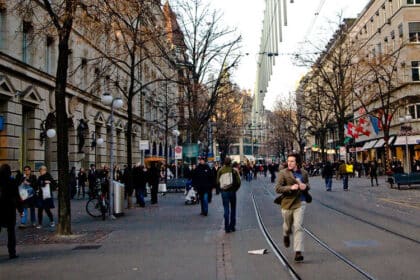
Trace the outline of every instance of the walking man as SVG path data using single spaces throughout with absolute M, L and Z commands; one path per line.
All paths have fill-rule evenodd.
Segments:
M 226 157 L 222 168 L 218 170 L 217 175 L 217 183 L 220 187 L 222 199 L 224 210 L 224 219 L 225 231 L 226 233 L 235 232 L 236 218 L 236 193 L 239 188 L 241 183 L 240 178 L 239 171 L 231 166 L 231 159 L 228 157 Z M 228 177 L 228 182 L 230 178 L 231 184 L 221 185 L 221 181 L 224 181 L 222 177 Z
M 205 161 L 204 157 L 199 157 L 199 163 L 193 172 L 193 176 L 192 183 L 193 187 L 197 189 L 199 195 L 201 207 L 201 211 L 200 215 L 207 216 L 208 214 L 208 204 L 209 192 L 211 191 L 213 179 L 213 175 L 211 169 Z
M 341 165 L 340 163 L 339 168 L 338 170 L 340 175 L 342 179 L 343 185 L 343 189 L 344 191 L 348 191 L 348 187 L 349 173 L 347 171 L 347 165 L 344 160 L 341 160 Z
M 322 176 L 325 180 L 326 187 L 326 191 L 331 191 L 332 189 L 332 184 L 333 172 L 334 174 L 332 163 L 331 165 L 330 161 L 327 161 L 323 169 L 322 170 Z
M 376 184 L 376 186 L 378 186 L 377 169 L 377 165 L 376 161 L 372 161 L 370 164 L 369 171 L 369 173 L 371 181 L 371 185 L 373 188 L 373 185 L 374 187 L 373 182 L 375 178 Z
M 305 170 L 301 168 L 299 154 L 289 154 L 287 160 L 287 168 L 282 169 L 279 173 L 279 178 L 276 185 L 276 192 L 284 195 L 284 196 L 281 202 L 281 211 L 283 218 L 283 240 L 286 248 L 290 246 L 290 235 L 293 234 L 294 238 L 293 248 L 294 246 L 295 256 L 294 260 L 297 262 L 303 261 L 304 241 L 304 232 L 302 227 L 305 209 L 306 207 L 307 192 L 309 189 L 308 174 Z

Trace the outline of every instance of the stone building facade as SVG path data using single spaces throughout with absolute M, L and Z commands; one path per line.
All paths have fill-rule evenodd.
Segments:
M 56 127 L 54 93 L 57 56 L 57 40 L 52 36 L 36 32 L 36 22 L 29 18 L 22 18 L 14 12 L 11 1 L 0 1 L 0 163 L 9 163 L 13 170 L 22 170 L 23 166 L 28 165 L 37 170 L 40 165 L 46 165 L 54 174 L 57 169 L 56 137 L 50 138 L 46 136 L 47 129 Z M 68 120 L 67 124 L 69 135 L 69 165 L 77 168 L 86 167 L 93 163 L 99 166 L 110 164 L 110 107 L 101 103 L 101 95 L 112 89 L 106 76 L 99 78 L 98 67 L 90 61 L 103 50 L 83 36 L 80 26 L 76 26 L 70 38 L 69 75 L 67 88 L 66 105 Z M 172 128 L 176 128 L 176 113 L 166 114 L 162 108 L 163 96 L 169 96 L 173 100 L 181 93 L 178 85 L 160 82 L 147 87 L 133 99 L 134 118 L 132 136 L 133 163 L 144 161 L 144 156 L 151 155 L 171 157 L 175 141 L 174 137 L 165 137 L 165 123 Z M 126 164 L 126 145 L 127 105 L 124 99 L 125 105 L 120 109 L 114 110 L 114 162 L 121 166 Z M 146 60 L 141 66 L 140 70 L 144 84 L 153 79 L 159 80 L 161 74 L 152 63 Z M 156 1 L 154 11 L 163 29 L 169 19 L 165 15 L 160 1 Z M 150 144 L 149 151 L 140 151 L 139 146 L 140 140 L 148 140 Z M 173 76 L 178 75 L 180 69 L 165 68 Z M 37 16 L 45 15 L 45 11 L 41 5 L 37 9 Z M 105 139 L 101 146 L 96 143 L 99 138 Z M 127 81 L 128 77 L 121 76 L 121 81 Z M 168 144 L 168 151 L 164 150 L 166 140 Z

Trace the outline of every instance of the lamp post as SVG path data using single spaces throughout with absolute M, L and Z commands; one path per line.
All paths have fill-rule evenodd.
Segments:
M 180 134 L 180 132 L 176 129 L 175 128 L 172 132 L 173 136 L 174 135 L 176 139 L 175 145 L 175 149 L 179 148 L 178 147 L 178 138 Z M 178 176 L 178 160 L 176 156 L 176 152 L 174 153 L 175 159 L 175 177 L 177 180 Z
M 409 174 L 411 171 L 411 166 L 409 154 L 408 141 L 408 135 L 412 128 L 409 123 L 412 119 L 412 117 L 411 115 L 407 115 L 403 117 L 398 118 L 401 124 L 401 132 L 404 132 L 405 136 L 405 141 L 406 159 L 406 164 L 408 172 Z
M 113 190 L 113 184 L 114 176 L 113 172 L 114 172 L 113 168 L 114 162 L 114 156 L 113 149 L 114 141 L 113 137 L 114 137 L 113 133 L 114 127 L 114 108 L 117 109 L 121 108 L 123 105 L 123 100 L 119 97 L 114 98 L 110 93 L 105 92 L 102 96 L 101 98 L 101 102 L 105 105 L 111 106 L 110 128 L 110 172 L 109 191 L 109 195 L 110 209 L 109 214 L 111 218 L 115 218 L 113 214 L 114 209 L 113 201 L 114 203 Z

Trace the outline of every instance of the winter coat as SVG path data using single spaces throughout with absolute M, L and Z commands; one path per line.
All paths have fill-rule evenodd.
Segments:
M 196 168 L 193 172 L 192 183 L 193 187 L 197 189 L 200 195 L 201 194 L 210 192 L 212 185 L 214 181 L 213 173 L 208 164 L 198 164 Z
M 16 222 L 16 210 L 20 210 L 18 211 L 22 213 L 22 209 L 19 204 L 19 199 L 20 201 L 17 183 L 14 178 L 9 178 L 5 180 L 3 178 L 0 182 L 0 227 L 6 227 L 15 226 Z
M 284 197 L 281 202 L 281 208 L 284 209 L 291 210 L 299 208 L 301 204 L 301 195 L 306 193 L 310 189 L 308 177 L 308 173 L 304 169 L 300 169 L 303 179 L 302 178 L 302 183 L 306 184 L 307 188 L 303 191 L 299 189 L 297 190 L 291 190 L 291 186 L 298 183 L 294 176 L 292 171 L 287 168 L 280 170 L 278 180 L 275 189 L 277 193 L 283 193 Z

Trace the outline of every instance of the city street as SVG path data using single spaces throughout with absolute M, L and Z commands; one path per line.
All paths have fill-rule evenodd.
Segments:
M 263 234 L 255 210 L 259 210 L 261 220 L 271 238 L 301 279 L 420 279 L 420 272 L 417 263 L 420 246 L 420 188 L 398 190 L 389 188 L 385 183 L 385 177 L 380 177 L 380 187 L 370 187 L 370 181 L 365 178 L 350 178 L 350 191 L 344 192 L 339 181 L 334 181 L 332 192 L 325 192 L 320 176 L 310 178 L 314 201 L 306 207 L 304 229 L 323 243 L 325 248 L 307 234 L 305 241 L 305 262 L 298 264 L 293 263 L 293 251 L 282 246 L 281 219 L 279 208 L 272 202 L 275 195 L 268 178 L 260 177 L 250 183 L 244 182 L 238 194 L 238 220 L 236 233 L 225 234 L 223 230 L 223 210 L 220 196 L 213 195 L 208 217 L 199 216 L 200 205 L 185 206 L 183 193 L 171 193 L 159 197 L 159 206 L 152 206 L 148 203 L 146 208 L 126 209 L 124 216 L 114 220 L 101 221 L 89 217 L 84 210 L 86 200 L 72 200 L 72 207 L 74 236 L 65 238 L 56 237 L 50 229 L 18 229 L 18 260 L 7 260 L 6 233 L 0 232 L 0 268 L 1 278 L 30 279 L 123 279 L 292 279 L 289 272 L 278 258 Z M 248 250 L 268 249 L 265 255 L 250 255 Z

